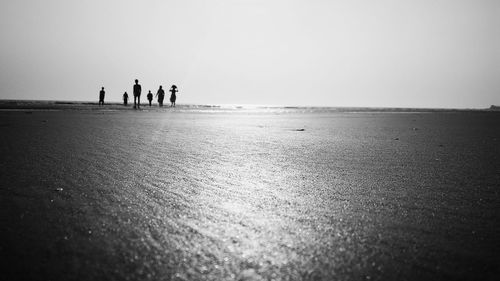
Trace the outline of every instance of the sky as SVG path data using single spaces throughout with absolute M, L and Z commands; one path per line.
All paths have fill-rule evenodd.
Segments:
M 160 84 L 168 90 L 173 83 L 179 87 L 178 104 L 239 104 L 305 106 L 429 107 L 440 108 L 485 108 L 493 104 L 500 105 L 500 0 L 351 0 L 347 1 L 323 0 L 136 0 L 12 0 L 2 2 L 0 14 L 0 99 L 97 101 L 101 87 L 105 87 L 107 101 L 119 101 L 124 91 L 131 93 L 134 79 L 139 79 L 145 96 L 149 89 L 155 94 Z

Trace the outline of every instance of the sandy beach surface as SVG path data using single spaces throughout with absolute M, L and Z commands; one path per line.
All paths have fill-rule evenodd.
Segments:
M 118 105 L 100 108 L 89 105 L 58 104 L 51 107 L 22 106 L 14 105 L 0 111 L 1 252 L 4 268 L 0 274 L 0 280 L 370 280 L 499 280 L 500 268 L 500 113 L 479 111 L 391 112 L 355 112 L 293 108 L 233 109 L 184 107 L 170 108 L 119 109 Z

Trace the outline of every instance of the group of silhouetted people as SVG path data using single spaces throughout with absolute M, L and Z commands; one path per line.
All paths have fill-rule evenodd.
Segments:
M 134 104 L 134 109 L 140 108 L 140 98 L 142 90 L 141 86 L 137 78 L 133 86 Z M 170 89 L 171 95 L 170 97 L 171 107 L 175 107 L 176 99 L 176 94 L 178 90 L 176 85 L 172 85 Z M 160 85 L 156 95 L 160 107 L 162 108 L 165 95 L 165 93 L 161 85 Z M 104 101 L 105 93 L 103 86 L 99 94 L 99 106 L 104 105 Z M 147 95 L 147 97 L 150 106 L 152 105 L 153 95 L 150 89 Z M 128 95 L 126 91 L 123 95 L 123 102 L 124 106 L 128 106 Z

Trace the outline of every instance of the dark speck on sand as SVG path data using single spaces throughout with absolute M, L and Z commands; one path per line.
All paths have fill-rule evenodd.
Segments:
M 103 111 L 93 104 L 63 104 L 39 106 L 35 114 L 28 115 L 16 110 L 0 111 L 1 124 L 9 124 L 0 137 L 0 180 L 2 224 L 0 252 L 3 258 L 0 280 L 497 280 L 500 275 L 500 190 L 500 112 L 439 111 L 425 112 L 350 112 L 322 109 L 283 108 L 259 109 L 178 106 L 175 110 L 154 108 L 138 111 L 118 105 L 107 105 Z M 307 134 L 291 134 L 289 129 L 306 127 Z M 404 141 L 388 142 L 395 134 Z M 48 126 L 39 126 L 46 119 Z

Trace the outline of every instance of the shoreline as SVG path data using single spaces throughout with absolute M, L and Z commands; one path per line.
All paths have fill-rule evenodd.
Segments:
M 406 112 L 413 113 L 452 112 L 499 112 L 498 107 L 482 108 L 418 108 L 396 107 L 357 107 L 329 106 L 325 107 L 321 106 L 285 106 L 263 105 L 214 105 L 192 104 L 178 104 L 176 108 L 187 110 L 192 109 L 204 109 L 208 110 L 212 109 L 225 110 L 286 110 L 332 112 L 368 112 L 406 113 Z M 126 106 L 119 102 L 111 102 L 107 103 L 103 106 L 99 106 L 98 102 L 82 101 L 35 100 L 4 100 L 0 99 L 0 111 L 46 110 L 133 110 L 133 103 Z M 143 109 L 168 109 L 172 107 L 166 105 L 160 108 L 156 102 L 150 108 L 147 102 L 142 104 Z

